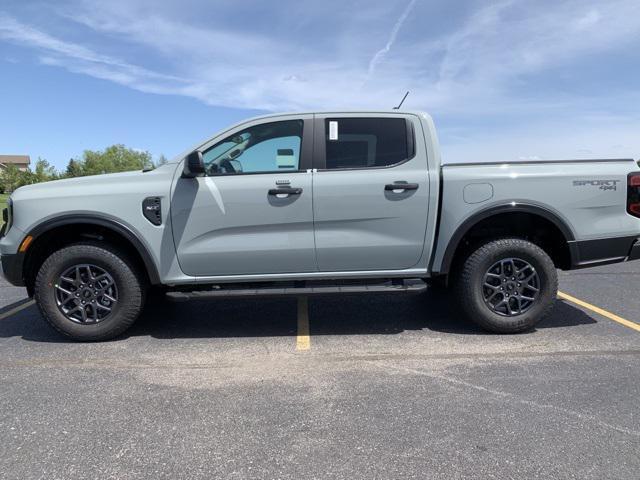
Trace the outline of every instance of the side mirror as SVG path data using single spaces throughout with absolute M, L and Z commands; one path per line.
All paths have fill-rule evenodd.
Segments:
M 201 175 L 206 173 L 202 153 L 199 151 L 192 152 L 186 157 L 182 176 L 188 178 L 193 178 Z

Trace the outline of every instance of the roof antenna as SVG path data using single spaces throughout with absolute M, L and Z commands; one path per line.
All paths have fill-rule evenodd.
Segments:
M 393 108 L 395 110 L 401 109 L 400 108 L 409 94 L 410 93 L 408 90 L 402 99 L 399 105 Z

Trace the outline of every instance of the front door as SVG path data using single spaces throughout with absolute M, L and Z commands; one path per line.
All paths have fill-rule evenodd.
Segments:
M 311 154 L 313 138 L 313 117 L 302 115 L 276 121 L 261 120 L 238 128 L 204 146 L 202 150 L 207 173 L 199 178 L 176 178 L 171 203 L 171 214 L 177 257 L 184 274 L 196 276 L 214 276 L 266 274 L 316 271 L 313 228 Z
M 425 239 L 429 201 L 429 190 L 427 158 L 423 143 L 416 142 L 414 137 L 422 131 L 417 117 L 399 114 L 363 115 L 317 115 L 315 123 L 314 165 L 318 170 L 313 176 L 315 235 L 318 267 L 320 271 L 400 270 L 414 267 L 421 258 Z

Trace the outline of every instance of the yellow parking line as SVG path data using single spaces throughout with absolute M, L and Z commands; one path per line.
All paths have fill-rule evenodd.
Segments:
M 611 320 L 634 330 L 640 332 L 640 324 L 627 320 L 619 316 L 598 307 L 590 304 L 565 293 L 561 292 L 558 292 L 558 297 L 585 308 L 590 310 Z
M 1 314 L 0 315 L 0 321 L 5 319 L 24 309 L 29 307 L 35 303 L 34 300 L 30 300 L 12 309 Z
M 296 350 L 301 351 L 305 351 L 310 349 L 309 319 L 308 310 L 308 298 L 303 296 L 298 298 L 297 319 L 297 339 Z

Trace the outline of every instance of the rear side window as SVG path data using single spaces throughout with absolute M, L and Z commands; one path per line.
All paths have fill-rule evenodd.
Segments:
M 390 166 L 407 160 L 409 156 L 408 133 L 407 122 L 402 118 L 330 118 L 325 120 L 326 144 L 326 169 L 357 168 L 369 168 Z

